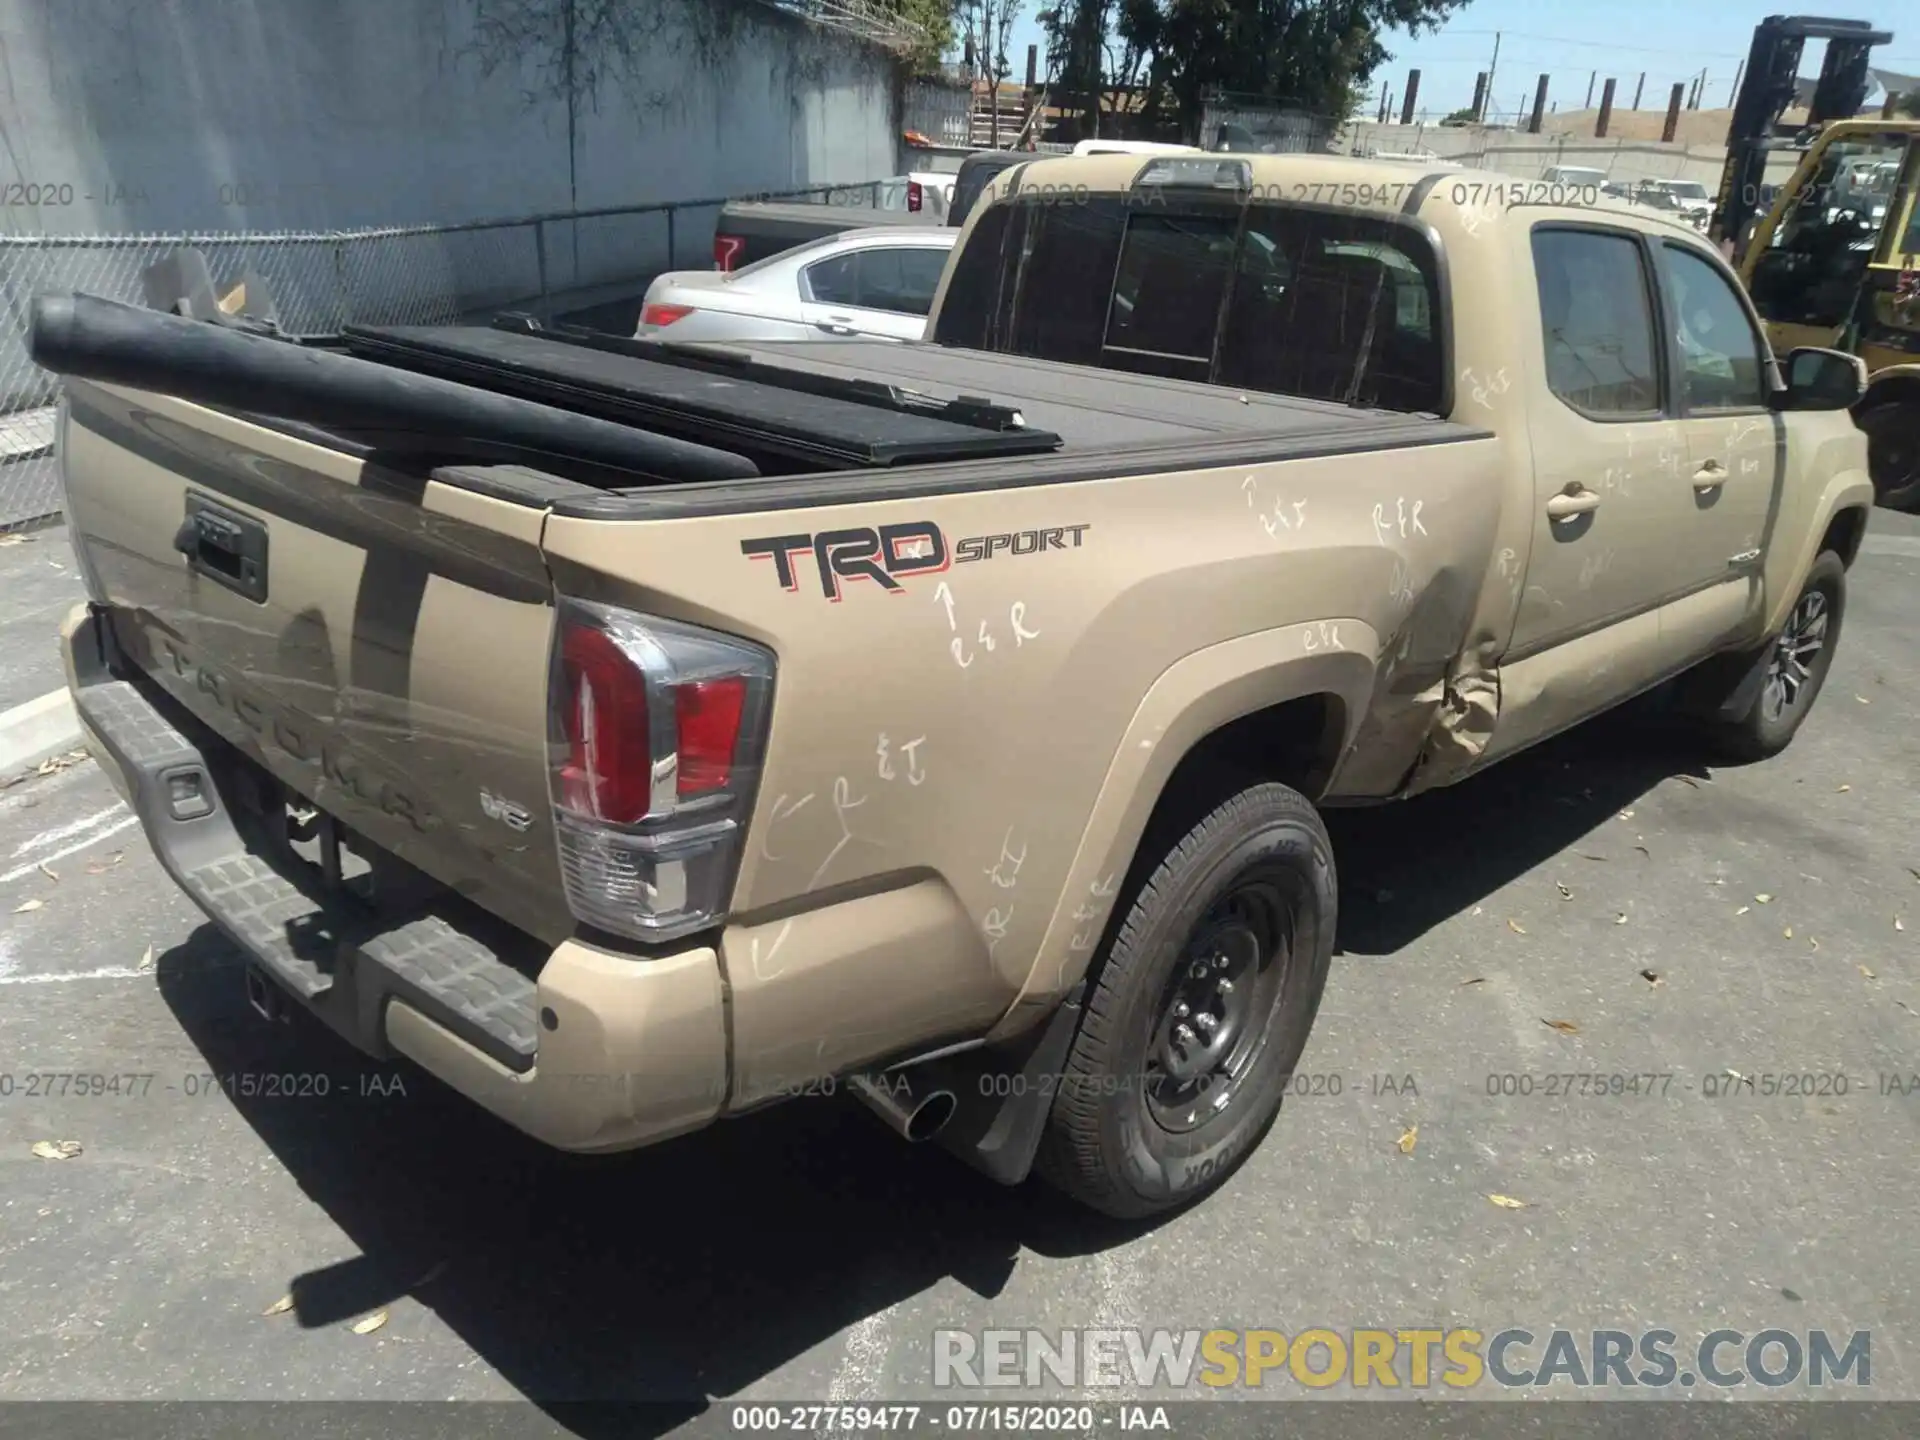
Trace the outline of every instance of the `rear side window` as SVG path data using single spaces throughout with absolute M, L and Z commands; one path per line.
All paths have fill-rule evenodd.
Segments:
M 805 269 L 806 289 L 816 303 L 921 315 L 929 313 L 949 251 L 920 247 L 888 247 L 855 251 L 815 263 Z
M 1447 405 L 1444 323 L 1437 257 L 1422 233 L 1375 217 L 1259 203 L 1240 211 L 1215 204 L 1138 206 L 1113 196 L 1064 203 L 1002 202 L 983 214 L 957 260 L 935 332 L 935 342 L 1374 407 L 1440 413 Z
M 1551 392 L 1577 410 L 1598 418 L 1645 416 L 1661 409 L 1655 329 L 1642 249 L 1634 238 L 1616 233 L 1562 229 L 1538 229 L 1532 237 L 1548 382 Z

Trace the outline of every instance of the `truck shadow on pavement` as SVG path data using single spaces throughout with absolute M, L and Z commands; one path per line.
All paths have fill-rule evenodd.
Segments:
M 1401 802 L 1325 813 L 1340 869 L 1340 918 L 1336 954 L 1387 957 L 1417 941 L 1427 931 L 1564 851 L 1576 848 L 1616 867 L 1649 861 L 1634 849 L 1632 832 L 1601 837 L 1594 833 L 1665 781 L 1683 776 L 1700 782 L 1711 778 L 1699 745 L 1655 713 L 1647 717 L 1603 717 L 1510 758 L 1463 782 Z
M 160 991 L 213 1072 L 328 1075 L 328 1099 L 227 1097 L 301 1186 L 361 1252 L 356 1259 L 293 1278 L 294 1317 L 305 1327 L 336 1327 L 412 1296 L 561 1429 L 584 1435 L 662 1433 L 731 1397 L 866 1318 L 948 1279 L 989 1298 L 1004 1288 L 1023 1249 L 1061 1258 L 1106 1249 L 1144 1233 L 1083 1211 L 1035 1181 L 1008 1191 L 932 1146 L 909 1147 L 848 1099 L 798 1099 L 632 1155 L 597 1158 L 560 1155 L 527 1139 L 403 1062 L 371 1062 L 302 1014 L 282 1025 L 263 1022 L 246 1006 L 233 949 L 211 924 L 159 961 Z M 1605 735 L 1576 732 L 1453 789 L 1394 806 L 1331 816 L 1343 868 L 1342 950 L 1386 957 L 1527 869 L 1577 841 L 1666 777 L 1691 772 L 1685 750 L 1655 737 L 1622 737 L 1617 728 Z M 834 1349 L 806 1387 L 824 1393 L 838 1358 Z M 643 1414 L 599 1407 L 629 1401 L 662 1402 Z
M 1059 1257 L 1104 1249 L 1143 1233 L 1079 1209 L 1036 1182 L 1008 1191 L 933 1146 L 909 1146 L 848 1098 L 800 1098 L 631 1155 L 577 1158 L 542 1148 L 407 1064 L 372 1062 L 307 1017 L 270 1025 L 247 1008 L 233 948 L 211 924 L 159 960 L 160 991 L 212 1072 L 328 1075 L 329 1100 L 226 1097 L 361 1254 L 353 1260 L 292 1278 L 293 1316 L 304 1327 L 340 1327 L 411 1295 L 562 1429 L 585 1435 L 661 1433 L 736 1395 L 815 1346 L 831 1345 L 804 1390 L 824 1400 L 845 1329 L 946 1279 L 989 1297 L 1006 1285 L 1022 1249 Z M 662 1402 L 639 1413 L 604 1403 Z

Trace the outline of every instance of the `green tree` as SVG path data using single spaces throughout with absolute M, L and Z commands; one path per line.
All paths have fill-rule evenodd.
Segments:
M 1378 68 L 1390 57 L 1381 36 L 1396 28 L 1417 35 L 1434 30 L 1469 0 L 1061 0 L 1049 29 L 1050 50 L 1059 57 L 1062 91 L 1085 98 L 1114 76 L 1115 63 L 1107 48 L 1110 40 L 1123 64 L 1130 56 L 1146 83 L 1145 108 L 1154 119 L 1176 122 L 1189 134 L 1196 128 L 1206 93 L 1215 89 L 1252 96 L 1334 117 L 1353 113 Z
M 956 40 L 956 13 L 959 0 L 881 0 L 883 8 L 911 27 L 916 37 L 902 58 L 911 73 L 925 75 L 935 74 Z

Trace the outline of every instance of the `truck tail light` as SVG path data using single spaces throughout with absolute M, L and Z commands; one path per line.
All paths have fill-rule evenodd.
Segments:
M 714 268 L 723 273 L 730 273 L 744 245 L 743 237 L 721 234 L 716 234 L 713 243 Z
M 566 899 L 576 919 L 632 938 L 664 942 L 711 926 L 723 918 L 737 869 L 768 730 L 775 665 L 771 651 L 733 636 L 604 605 L 560 601 L 550 696 L 550 792 Z
M 923 188 L 919 182 L 909 180 L 906 187 L 907 211 L 917 213 L 923 210 L 924 197 Z
M 660 303 L 648 303 L 643 305 L 640 322 L 643 326 L 656 327 L 668 326 L 694 312 L 695 307 L 684 305 Z

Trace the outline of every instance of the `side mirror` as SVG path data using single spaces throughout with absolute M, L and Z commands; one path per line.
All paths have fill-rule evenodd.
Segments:
M 1826 411 L 1851 409 L 1866 393 L 1868 372 L 1864 362 L 1857 357 L 1838 350 L 1814 347 L 1800 347 L 1789 352 L 1782 367 L 1786 383 L 1784 388 L 1773 393 L 1773 408 L 1779 410 Z

